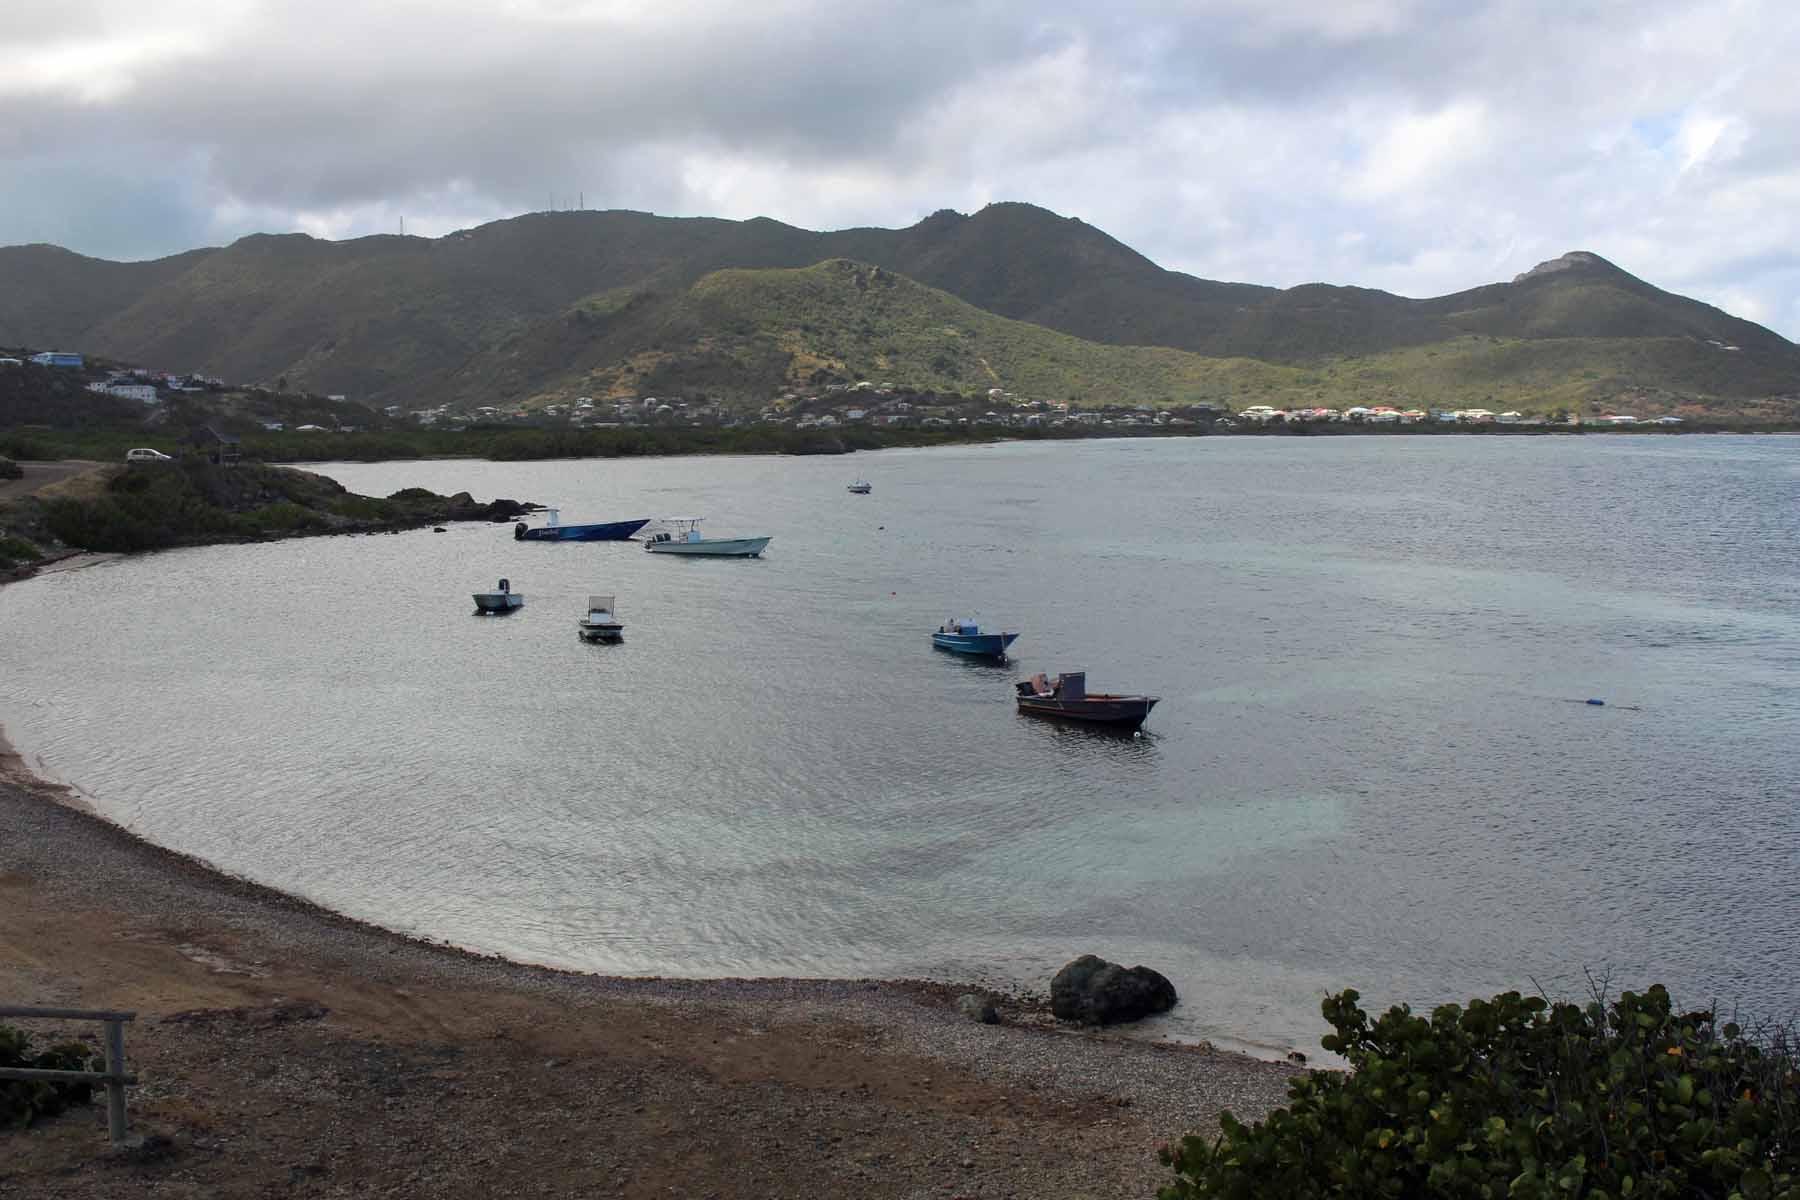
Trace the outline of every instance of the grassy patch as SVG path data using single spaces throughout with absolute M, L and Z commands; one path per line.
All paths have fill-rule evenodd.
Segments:
M 14 536 L 0 536 L 0 571 L 9 571 L 20 565 L 36 561 L 42 557 L 42 552 L 33 544 L 25 539 Z

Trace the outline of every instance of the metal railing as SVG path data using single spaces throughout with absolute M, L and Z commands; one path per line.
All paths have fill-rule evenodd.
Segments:
M 0 1078 L 52 1082 L 85 1082 L 105 1085 L 108 1099 L 108 1123 L 111 1142 L 115 1147 L 128 1144 L 125 1096 L 125 1086 L 137 1083 L 136 1076 L 126 1072 L 123 1031 L 123 1023 L 135 1019 L 136 1013 L 0 1005 L 0 1018 L 32 1018 L 99 1021 L 105 1025 L 104 1052 L 105 1068 L 103 1072 L 0 1067 Z

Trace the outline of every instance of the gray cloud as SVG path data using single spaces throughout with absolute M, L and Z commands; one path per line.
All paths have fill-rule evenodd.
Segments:
M 118 0 L 16 1 L 32 10 L 0 36 L 16 68 L 0 84 L 0 243 L 45 239 L 104 256 L 148 257 L 267 228 L 343 236 L 395 227 L 433 233 L 560 202 L 737 217 L 766 215 L 813 228 L 907 223 L 936 208 L 1023 198 L 1083 218 L 1177 270 L 1282 285 L 1325 279 L 1426 296 L 1502 279 L 1569 248 L 1590 248 L 1653 281 L 1800 335 L 1793 260 L 1800 186 L 1800 105 L 1787 81 L 1800 19 L 1783 0 L 1462 0 L 1231 0 L 1082 2 L 1048 10 L 1016 0 L 884 7 L 782 0 L 759 6 L 593 0 L 363 4 L 337 0 L 167 0 L 148 13 Z

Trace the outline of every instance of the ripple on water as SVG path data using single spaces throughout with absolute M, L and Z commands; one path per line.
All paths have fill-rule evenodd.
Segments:
M 874 496 L 845 506 L 840 461 L 756 459 L 340 465 L 329 472 L 368 494 L 410 486 L 557 501 L 570 518 L 697 510 L 718 532 L 774 535 L 761 562 L 668 562 L 627 546 L 519 545 L 504 527 L 181 551 L 0 588 L 0 716 L 18 743 L 144 835 L 360 917 L 477 948 L 582 969 L 654 974 L 938 974 L 1036 983 L 1077 952 L 1148 962 L 1173 977 L 1186 1002 L 1155 1032 L 1313 1047 L 1327 989 L 1427 1004 L 1533 982 L 1578 993 L 1588 970 L 1784 1015 L 1800 997 L 1790 876 L 1800 829 L 1792 782 L 1800 717 L 1800 587 L 1793 572 L 1791 439 L 1197 440 L 990 447 L 868 456 Z M 1110 737 L 1018 717 L 1009 682 L 1022 673 L 1086 668 L 1093 687 L 1161 694 L 1147 737 Z M 927 632 L 953 612 L 1022 632 L 1010 663 L 992 667 L 931 651 Z M 590 591 L 619 594 L 625 644 L 583 646 L 572 623 Z M 527 596 L 525 609 L 500 621 L 471 617 L 468 594 L 504 574 Z

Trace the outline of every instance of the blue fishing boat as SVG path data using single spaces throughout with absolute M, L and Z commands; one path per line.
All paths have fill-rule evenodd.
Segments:
M 603 523 L 565 525 L 561 523 L 559 509 L 551 508 L 546 510 L 546 525 L 531 529 L 525 522 L 516 523 L 513 536 L 518 540 L 573 541 L 625 541 L 649 522 L 649 518 Z
M 932 634 L 933 645 L 939 648 L 962 654 L 991 657 L 1002 656 L 1006 649 L 1018 636 L 1017 632 L 983 633 L 975 622 L 952 618 Z

